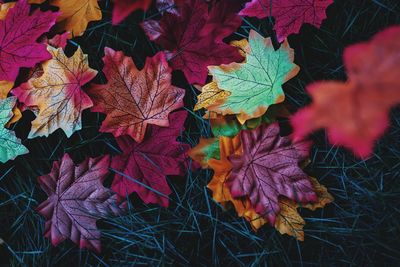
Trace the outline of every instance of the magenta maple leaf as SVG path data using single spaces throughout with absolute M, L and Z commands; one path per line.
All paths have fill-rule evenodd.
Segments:
M 36 9 L 30 16 L 30 6 L 26 0 L 19 0 L 14 7 L 10 9 L 5 19 L 0 21 L 0 80 L 14 81 L 16 78 L 21 67 L 32 67 L 39 62 L 52 58 L 46 49 L 46 44 L 36 42 L 38 38 L 49 30 L 55 23 L 56 19 L 59 14 L 51 11 L 43 12 Z
M 119 23 L 126 18 L 129 14 L 138 9 L 141 9 L 146 10 L 149 6 L 151 4 L 151 0 L 115 0 L 114 3 L 113 15 L 112 20 L 112 24 L 115 25 Z
M 243 151 L 242 155 L 238 155 L 230 156 L 229 159 L 233 166 L 227 182 L 233 197 L 243 197 L 248 196 L 257 213 L 266 218 L 271 225 L 274 225 L 276 217 L 280 210 L 278 199 L 279 196 L 284 196 L 297 202 L 305 203 L 317 201 L 317 196 L 308 177 L 299 166 L 299 163 L 305 160 L 308 155 L 310 143 L 306 141 L 291 143 L 289 137 L 281 137 L 279 134 L 279 126 L 277 122 L 269 126 L 263 125 L 254 130 L 245 130 L 241 131 L 240 136 L 243 147 Z
M 142 25 L 147 35 L 165 50 L 171 67 L 175 70 L 182 70 L 190 83 L 204 84 L 208 73 L 207 66 L 225 64 L 233 62 L 241 62 L 243 58 L 235 47 L 229 45 L 223 42 L 224 38 L 232 34 L 241 25 L 241 18 L 236 14 L 240 7 L 240 1 L 223 0 L 212 5 L 211 11 L 208 11 L 208 4 L 202 0 L 177 1 L 178 14 L 169 12 L 165 13 L 160 21 L 151 20 L 145 21 Z
M 113 190 L 122 196 L 126 196 L 135 191 L 145 203 L 155 203 L 165 207 L 169 206 L 169 201 L 168 196 L 171 192 L 165 177 L 167 175 L 184 175 L 187 169 L 187 152 L 190 147 L 188 144 L 181 143 L 175 140 L 183 130 L 183 126 L 187 113 L 186 111 L 179 111 L 170 114 L 169 121 L 171 122 L 169 127 L 161 127 L 153 125 L 148 126 L 146 138 L 140 143 L 135 142 L 130 136 L 121 136 L 116 139 L 123 153 L 114 157 L 112 160 L 111 165 L 116 173 L 112 186 Z
M 51 239 L 52 244 L 56 246 L 60 243 L 69 238 L 81 248 L 87 248 L 95 251 L 99 253 L 101 249 L 100 236 L 100 232 L 96 226 L 96 220 L 104 216 L 121 214 L 125 208 L 126 203 L 120 201 L 118 195 L 103 186 L 103 182 L 109 172 L 110 157 L 106 156 L 97 158 L 88 158 L 76 167 L 68 154 L 65 154 L 60 162 L 54 162 L 51 172 L 49 174 L 39 177 L 39 183 L 48 196 L 47 200 L 40 204 L 36 210 L 46 218 L 45 229 L 45 236 Z
M 279 42 L 281 42 L 291 34 L 299 32 L 301 27 L 305 22 L 319 28 L 322 22 L 326 17 L 326 8 L 335 0 L 258 0 L 252 0 L 251 2 L 247 3 L 244 9 L 240 11 L 240 15 L 260 18 L 264 18 L 268 16 L 273 16 L 275 19 L 275 24 L 274 28 L 276 31 Z

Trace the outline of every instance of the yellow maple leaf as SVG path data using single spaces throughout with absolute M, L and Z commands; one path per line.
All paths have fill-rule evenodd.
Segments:
M 84 54 L 80 48 L 69 58 L 65 55 L 62 49 L 49 46 L 47 48 L 52 58 L 42 64 L 43 72 L 41 76 L 35 75 L 26 83 L 25 83 L 11 91 L 23 103 L 36 114 L 36 118 L 32 123 L 32 129 L 29 135 L 29 139 L 39 136 L 47 136 L 59 128 L 63 129 L 67 136 L 71 136 L 74 131 L 81 129 L 81 114 L 84 109 L 90 108 L 93 104 L 90 97 L 80 88 L 85 84 L 91 80 L 96 76 L 97 72 L 89 67 L 87 55 Z
M 203 108 L 208 109 L 213 105 L 218 105 L 222 103 L 230 94 L 228 91 L 223 90 L 219 88 L 216 82 L 210 82 L 202 87 L 201 93 L 197 97 L 198 100 L 194 108 L 194 111 L 199 110 Z
M 102 14 L 97 0 L 67 0 L 69 1 L 61 0 L 51 0 L 50 4 L 59 7 L 61 14 L 57 20 L 57 28 L 70 32 L 72 36 L 79 36 L 83 34 L 86 29 L 89 22 L 101 20 Z
M 298 206 L 312 210 L 323 207 L 334 200 L 332 196 L 323 185 L 320 185 L 318 181 L 314 177 L 309 177 L 312 184 L 315 192 L 318 198 L 318 201 L 314 203 L 309 203 L 305 205 L 300 205 L 294 201 L 283 197 L 279 198 L 280 212 L 276 218 L 275 227 L 281 234 L 287 234 L 296 238 L 300 241 L 304 241 L 304 232 L 303 228 L 305 225 L 305 221 L 300 215 L 297 210 Z

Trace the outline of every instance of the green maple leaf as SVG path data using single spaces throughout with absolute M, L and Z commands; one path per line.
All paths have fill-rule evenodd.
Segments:
M 16 101 L 16 97 L 11 97 L 0 100 L 0 125 L 1 123 L 0 132 L 0 161 L 4 163 L 10 160 L 14 159 L 19 155 L 28 153 L 27 148 L 21 144 L 20 140 L 16 137 L 14 132 L 4 127 L 7 123 L 13 116 L 12 108 L 15 106 Z
M 213 77 L 219 88 L 230 92 L 230 94 L 223 103 L 212 109 L 223 114 L 237 114 L 238 119 L 242 124 L 246 120 L 259 117 L 264 114 L 270 105 L 279 103 L 284 100 L 284 93 L 282 88 L 282 84 L 297 74 L 300 68 L 293 63 L 294 55 L 293 51 L 286 41 L 278 50 L 274 50 L 270 38 L 264 38 L 255 31 L 250 31 L 249 42 L 243 41 L 239 42 L 239 46 L 246 55 L 246 61 L 243 63 L 232 63 L 228 65 L 216 66 L 210 66 L 209 70 Z

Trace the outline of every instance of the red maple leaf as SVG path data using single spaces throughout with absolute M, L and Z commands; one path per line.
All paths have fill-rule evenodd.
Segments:
M 149 126 L 146 138 L 142 143 L 135 142 L 128 136 L 117 137 L 117 142 L 123 153 L 113 158 L 111 165 L 116 173 L 112 186 L 113 190 L 122 196 L 126 196 L 135 191 L 145 203 L 156 203 L 162 206 L 167 207 L 169 203 L 168 196 L 171 192 L 165 177 L 167 175 L 184 175 L 187 169 L 187 152 L 191 147 L 187 144 L 181 143 L 175 140 L 183 130 L 183 126 L 187 113 L 186 111 L 179 111 L 170 114 L 171 125 L 168 127 Z
M 47 52 L 45 44 L 38 43 L 37 40 L 40 36 L 48 31 L 55 23 L 56 19 L 59 14 L 50 11 L 44 12 L 36 9 L 30 16 L 30 6 L 26 0 L 19 0 L 14 7 L 9 10 L 5 20 L 0 20 L 0 80 L 14 81 L 16 78 L 21 67 L 31 67 L 40 62 L 51 58 L 51 55 Z
M 115 0 L 114 2 L 114 6 L 112 20 L 112 24 L 115 25 L 119 23 L 123 20 L 131 13 L 138 9 L 141 9 L 146 10 L 149 6 L 151 4 L 151 0 Z
M 107 114 L 106 118 L 103 122 L 100 131 L 113 133 L 116 137 L 122 135 L 130 135 L 135 141 L 140 142 L 143 140 L 147 125 L 152 124 L 166 127 L 169 125 L 168 114 L 172 111 L 183 106 L 184 90 L 171 85 L 171 71 L 163 53 L 161 52 L 152 57 L 147 59 L 144 68 L 139 71 L 135 66 L 131 58 L 127 57 L 121 52 L 117 52 L 109 48 L 105 48 L 105 55 L 103 60 L 105 64 L 103 71 L 109 83 L 103 85 L 94 85 L 87 91 L 95 104 L 91 111 L 103 112 Z
M 49 174 L 39 177 L 39 183 L 48 196 L 47 200 L 40 204 L 36 210 L 46 218 L 45 229 L 45 236 L 51 239 L 52 244 L 56 246 L 60 243 L 69 238 L 81 248 L 86 248 L 94 250 L 99 253 L 101 249 L 100 236 L 100 232 L 96 226 L 96 220 L 102 217 L 110 215 L 118 215 L 122 213 L 126 204 L 125 202 L 120 203 L 118 196 L 110 190 L 104 187 L 102 183 L 107 176 L 110 160 L 108 156 L 92 159 L 90 157 L 76 167 L 68 154 L 65 154 L 60 162 L 54 162 L 51 172 Z
M 241 62 L 243 58 L 235 47 L 229 45 L 224 43 L 223 39 L 233 33 L 241 25 L 241 19 L 236 13 L 240 7 L 240 1 L 235 1 L 223 0 L 213 4 L 210 13 L 208 10 L 208 5 L 202 0 L 186 0 L 177 3 L 178 9 L 178 14 L 166 12 L 160 21 L 151 20 L 145 21 L 142 25 L 149 38 L 159 44 L 165 50 L 171 67 L 175 70 L 182 70 L 190 83 L 204 84 L 208 73 L 207 66 L 225 64 L 233 62 Z
M 275 224 L 276 217 L 280 210 L 279 203 L 279 196 L 284 196 L 297 202 L 304 203 L 313 202 L 317 201 L 317 196 L 314 191 L 308 175 L 304 173 L 299 164 L 307 158 L 310 144 L 304 141 L 300 142 L 291 143 L 289 137 L 282 137 L 278 134 L 280 130 L 277 122 L 269 126 L 263 125 L 254 130 L 242 130 L 240 136 L 244 152 L 240 155 L 233 155 L 228 158 L 232 165 L 232 170 L 227 179 L 228 187 L 229 185 L 233 197 L 249 197 L 251 203 L 254 207 L 256 212 L 266 218 L 271 225 Z
M 268 16 L 273 16 L 275 19 L 275 24 L 274 28 L 276 31 L 279 42 L 281 42 L 291 34 L 299 32 L 301 27 L 304 23 L 308 23 L 316 27 L 320 27 L 322 22 L 326 17 L 325 11 L 328 6 L 333 3 L 333 0 L 257 0 L 252 0 L 251 2 L 247 3 L 244 9 L 240 11 L 240 15 L 260 18 L 264 18 Z
M 319 82 L 310 85 L 306 88 L 313 98 L 313 103 L 297 112 L 292 119 L 292 124 L 294 128 L 294 139 L 301 139 L 313 131 L 322 128 L 326 128 L 329 139 L 331 143 L 349 148 L 358 156 L 365 157 L 371 154 L 375 140 L 381 136 L 389 125 L 388 113 L 392 107 L 400 102 L 400 81 L 399 77 L 400 71 L 400 25 L 388 29 L 378 34 L 369 42 L 353 45 L 344 50 L 344 64 L 347 70 L 348 80 L 344 82 L 335 81 Z

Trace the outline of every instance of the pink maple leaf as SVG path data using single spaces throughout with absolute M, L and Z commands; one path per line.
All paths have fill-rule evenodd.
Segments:
M 344 50 L 343 59 L 348 78 L 347 82 L 337 81 L 320 81 L 308 85 L 307 89 L 313 100 L 312 104 L 301 109 L 292 117 L 291 121 L 294 131 L 293 136 L 295 140 L 302 139 L 317 129 L 326 128 L 328 139 L 332 144 L 344 146 L 352 150 L 355 155 L 365 159 L 372 154 L 374 145 L 377 139 L 383 135 L 390 123 L 388 114 L 392 108 L 400 103 L 400 81 L 399 77 L 400 71 L 400 26 L 392 26 L 377 34 L 369 41 L 352 45 Z

